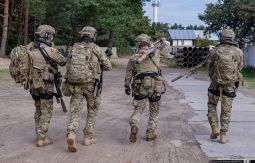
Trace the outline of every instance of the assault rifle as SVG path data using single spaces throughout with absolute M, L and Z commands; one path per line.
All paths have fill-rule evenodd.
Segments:
M 40 47 L 40 43 L 38 42 L 37 41 L 36 45 L 40 52 L 44 58 L 58 73 L 56 74 L 54 74 L 54 83 L 57 93 L 52 94 L 56 97 L 57 103 L 60 103 L 61 101 L 61 104 L 63 112 L 67 112 L 67 110 L 65 104 L 63 100 L 63 96 L 62 93 L 60 89 L 62 81 L 62 76 L 58 70 L 58 66 L 51 60 L 48 54 L 45 49 Z
M 63 96 L 60 88 L 62 83 L 62 76 L 59 71 L 57 74 L 54 74 L 54 84 L 56 89 L 56 93 L 55 95 L 57 102 L 57 103 L 61 103 L 62 108 L 63 112 L 67 112 L 67 110 L 65 104 L 63 100 Z
M 192 75 L 201 67 L 207 62 L 207 58 L 206 60 L 202 62 L 196 66 L 190 69 L 189 71 L 182 74 L 171 80 L 171 82 L 174 82 L 186 76 L 186 78 L 190 77 Z

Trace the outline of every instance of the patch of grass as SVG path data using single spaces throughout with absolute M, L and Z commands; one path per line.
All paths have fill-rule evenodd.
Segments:
M 0 70 L 0 80 L 4 80 L 7 79 L 9 72 L 8 70 Z
M 255 90 L 255 71 L 253 70 L 247 69 L 243 69 L 242 71 L 243 77 L 245 81 L 245 83 L 249 86 L 247 87 L 254 88 Z

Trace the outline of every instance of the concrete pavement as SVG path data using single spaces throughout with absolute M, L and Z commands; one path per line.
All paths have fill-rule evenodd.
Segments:
M 197 140 L 201 145 L 201 148 L 206 155 L 211 159 L 255 159 L 255 97 L 251 97 L 240 92 L 238 92 L 233 104 L 232 113 L 232 121 L 230 125 L 229 137 L 230 141 L 229 143 L 224 145 L 219 143 L 219 139 L 217 140 L 209 140 L 210 127 L 208 123 L 207 116 L 207 90 L 209 85 L 209 81 L 202 81 L 197 79 L 193 76 L 189 78 L 183 78 L 173 83 L 169 81 L 180 74 L 178 73 L 171 73 L 166 76 L 167 83 L 184 95 L 184 99 L 181 100 L 180 103 L 187 104 L 194 109 L 195 114 L 192 118 L 188 120 L 191 125 L 199 125 L 204 127 L 194 127 L 197 132 L 195 136 Z M 218 115 L 220 115 L 220 102 L 218 105 Z M 205 126 L 208 130 L 206 131 L 202 131 Z

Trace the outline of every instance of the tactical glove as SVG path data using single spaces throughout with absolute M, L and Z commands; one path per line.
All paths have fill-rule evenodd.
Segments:
M 239 88 L 240 82 L 238 81 L 236 82 L 235 83 L 235 87 L 238 88 Z
M 131 93 L 131 89 L 129 85 L 125 85 L 125 91 L 126 95 L 130 95 Z
M 150 57 L 148 58 L 153 58 L 155 54 L 155 52 L 150 52 L 148 56 Z

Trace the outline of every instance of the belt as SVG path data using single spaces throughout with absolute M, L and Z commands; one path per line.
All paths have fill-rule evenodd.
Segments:
M 157 77 L 160 75 L 157 73 L 142 73 L 138 75 L 135 77 L 139 79 L 143 79 L 148 76 L 149 76 L 153 78 Z

